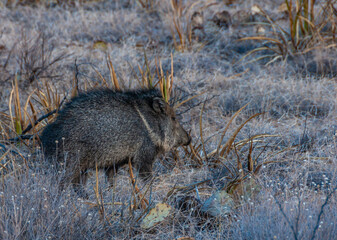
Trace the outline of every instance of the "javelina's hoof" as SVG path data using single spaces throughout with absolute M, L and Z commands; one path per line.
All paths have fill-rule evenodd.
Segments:
M 84 190 L 82 186 L 78 186 L 74 185 L 74 190 L 79 197 L 85 199 L 89 199 L 89 197 L 88 193 Z

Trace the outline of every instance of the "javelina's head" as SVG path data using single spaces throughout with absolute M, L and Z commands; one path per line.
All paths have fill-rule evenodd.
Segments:
M 158 115 L 159 113 L 161 121 L 159 122 L 161 134 L 163 136 L 163 140 L 162 144 L 165 150 L 169 150 L 169 149 L 183 145 L 185 146 L 190 144 L 191 138 L 187 132 L 185 131 L 176 118 L 176 115 L 173 108 L 168 105 L 162 98 L 157 97 L 153 99 L 153 108 Z

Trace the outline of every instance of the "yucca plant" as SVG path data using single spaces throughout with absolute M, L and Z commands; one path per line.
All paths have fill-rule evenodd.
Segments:
M 262 114 L 259 113 L 255 114 L 249 118 L 237 128 L 231 137 L 227 141 L 225 144 L 222 144 L 223 139 L 227 132 L 230 126 L 233 121 L 239 114 L 248 104 L 246 104 L 234 114 L 228 122 L 226 126 L 223 131 L 222 135 L 220 137 L 217 148 L 207 153 L 206 150 L 205 140 L 204 140 L 202 124 L 202 116 L 204 108 L 203 104 L 200 114 L 199 126 L 200 134 L 200 142 L 194 145 L 190 145 L 184 149 L 187 155 L 192 161 L 196 162 L 199 167 L 204 164 L 210 161 L 216 159 L 215 162 L 216 165 L 223 161 L 226 161 L 226 158 L 231 150 L 237 149 L 241 149 L 245 145 L 249 143 L 249 141 L 253 141 L 260 138 L 268 137 L 271 135 L 265 135 L 263 134 L 255 136 L 250 139 L 243 140 L 239 142 L 235 143 L 235 139 L 240 131 L 249 121 L 258 116 Z
M 23 128 L 25 128 L 28 123 L 27 118 L 25 112 L 27 112 L 28 103 L 30 102 L 30 95 L 26 102 L 25 106 L 23 109 L 24 113 L 22 112 L 22 108 L 21 106 L 19 89 L 18 84 L 17 76 L 15 76 L 15 78 L 14 82 L 12 86 L 12 90 L 10 95 L 9 104 L 9 111 L 10 115 L 9 115 L 11 122 L 11 126 L 15 131 L 15 133 L 19 135 L 22 134 Z M 14 108 L 14 113 L 13 110 L 13 106 Z
M 227 133 L 233 120 L 247 107 L 247 104 L 237 111 L 230 119 L 221 134 L 218 143 L 214 149 L 207 150 L 203 133 L 202 122 L 202 117 L 204 109 L 204 104 L 200 112 L 200 119 L 199 123 L 200 127 L 200 140 L 192 144 L 185 148 L 185 159 L 189 159 L 194 163 L 193 167 L 202 167 L 206 165 L 213 168 L 227 168 L 228 175 L 216 179 L 224 183 L 220 188 L 214 190 L 212 194 L 204 194 L 210 196 L 200 207 L 201 200 L 198 191 L 204 189 L 200 186 L 215 180 L 211 176 L 210 178 L 184 186 L 174 186 L 167 194 L 165 200 L 181 194 L 185 195 L 190 192 L 195 192 L 197 197 L 190 200 L 186 199 L 181 201 L 191 201 L 196 203 L 196 210 L 186 203 L 191 212 L 196 211 L 198 215 L 204 218 L 223 216 L 229 216 L 233 214 L 235 209 L 243 205 L 253 201 L 262 188 L 258 182 L 258 174 L 260 169 L 265 165 L 279 162 L 272 159 L 278 152 L 274 152 L 261 161 L 259 158 L 268 146 L 264 144 L 264 139 L 269 138 L 278 137 L 278 135 L 264 134 L 258 134 L 242 140 L 238 141 L 236 139 L 239 133 L 250 121 L 264 113 L 258 113 L 253 115 L 246 120 L 238 127 L 234 131 L 229 137 L 227 141 L 223 142 L 224 137 Z
M 62 103 L 61 95 L 59 94 L 58 90 L 49 83 L 47 81 L 43 81 L 45 82 L 42 82 L 42 86 L 38 86 L 36 93 L 36 102 L 42 107 L 42 111 L 46 114 L 59 109 Z
M 36 89 L 31 92 L 23 104 L 21 100 L 22 96 L 19 89 L 18 79 L 15 77 L 9 100 L 9 114 L 2 112 L 0 114 L 2 116 L 1 131 L 6 140 L 16 137 L 21 140 L 21 135 L 28 134 L 27 136 L 36 136 L 39 131 L 43 128 L 45 124 L 42 120 L 49 119 L 46 121 L 51 121 L 55 116 L 56 111 L 58 110 L 62 102 L 61 98 L 56 89 L 46 82 L 45 82 Z M 34 140 L 33 145 L 35 145 L 35 139 Z M 43 115 L 42 116 L 38 118 L 39 115 Z
M 143 65 L 139 64 L 137 66 L 138 73 L 130 64 L 130 67 L 133 74 L 138 83 L 139 87 L 144 88 L 148 88 L 150 89 L 158 86 L 161 91 L 162 95 L 166 102 L 169 102 L 173 89 L 173 81 L 174 77 L 173 75 L 174 71 L 173 66 L 173 55 L 171 52 L 171 66 L 170 71 L 164 72 L 161 61 L 157 56 L 155 59 L 155 66 L 153 69 L 151 66 L 153 60 L 149 60 L 144 49 L 144 61 Z M 108 57 L 107 62 L 108 67 L 113 88 L 117 90 L 121 90 L 123 88 L 119 79 L 118 79 L 110 57 Z M 99 71 L 94 68 L 101 81 L 101 85 L 105 87 L 109 87 L 108 82 Z
M 255 61 L 267 58 L 271 60 L 268 63 L 268 64 L 279 59 L 286 60 L 289 56 L 293 56 L 297 54 L 302 54 L 318 48 L 327 48 L 336 47 L 336 17 L 334 5 L 336 1 L 334 0 L 328 0 L 322 5 L 320 11 L 316 14 L 315 7 L 316 9 L 315 0 L 297 0 L 295 4 L 295 11 L 293 11 L 294 5 L 292 0 L 285 0 L 288 16 L 289 29 L 287 30 L 282 27 L 274 20 L 260 7 L 256 6 L 259 14 L 266 18 L 268 25 L 272 28 L 271 37 L 263 36 L 255 36 L 242 38 L 239 40 L 254 40 L 263 41 L 264 45 L 251 51 L 243 57 L 243 59 L 252 54 L 263 51 L 269 51 L 271 54 L 264 55 L 253 60 Z M 323 30 L 330 24 L 330 33 Z
M 167 72 L 165 77 L 164 71 L 163 73 L 162 65 L 160 60 L 156 59 L 156 70 L 158 78 L 158 81 L 159 87 L 162 93 L 162 95 L 166 102 L 169 102 L 172 91 L 173 85 L 173 75 L 174 71 L 173 66 L 173 56 L 171 52 L 171 73 Z M 160 72 L 159 70 L 160 68 Z
M 194 25 L 192 17 L 194 13 L 201 13 L 205 9 L 213 5 L 218 4 L 213 2 L 205 4 L 203 1 L 193 1 L 189 4 L 184 4 L 182 0 L 170 0 L 171 7 L 170 12 L 170 16 L 171 23 L 170 28 L 172 36 L 175 49 L 179 51 L 184 52 L 185 49 L 190 50 L 192 45 L 192 39 L 193 29 Z M 201 27 L 203 26 L 198 26 Z
M 205 165 L 208 165 L 214 168 L 225 167 L 231 175 L 226 177 L 230 180 L 224 188 L 225 191 L 230 194 L 238 194 L 238 187 L 242 187 L 246 188 L 246 180 L 257 175 L 262 166 L 267 164 L 276 163 L 276 161 L 266 159 L 260 163 L 258 160 L 267 146 L 259 146 L 263 149 L 259 153 L 255 153 L 253 144 L 263 143 L 265 138 L 278 137 L 278 135 L 262 134 L 258 134 L 242 140 L 236 141 L 237 136 L 244 126 L 253 119 L 262 114 L 263 113 L 257 113 L 251 116 L 238 127 L 225 143 L 222 142 L 232 122 L 248 104 L 246 104 L 234 114 L 228 122 L 221 135 L 216 148 L 210 151 L 206 151 L 206 146 L 203 134 L 202 123 L 202 115 L 204 106 L 202 106 L 199 125 L 200 125 L 200 141 L 190 145 L 184 148 L 185 152 L 185 157 L 193 162 L 195 167 L 201 167 Z M 236 165 L 233 165 L 232 161 L 233 156 L 236 157 Z
M 151 66 L 150 68 L 151 62 L 152 61 L 148 59 L 147 56 L 145 49 L 144 50 L 144 62 L 142 66 L 139 64 L 137 65 L 140 76 L 141 74 L 140 79 L 136 73 L 135 75 L 141 87 L 148 88 L 152 88 L 154 87 L 155 73 L 156 72 L 151 72 Z

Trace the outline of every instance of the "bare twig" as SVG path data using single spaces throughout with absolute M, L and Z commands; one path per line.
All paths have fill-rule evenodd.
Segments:
M 293 225 L 291 224 L 289 219 L 283 210 L 283 209 L 280 202 L 274 197 L 274 199 L 279 208 L 280 211 L 288 224 L 291 229 L 292 232 L 295 240 L 298 240 L 298 232 L 296 232 Z
M 211 97 L 206 99 L 207 100 L 201 101 L 199 101 L 199 102 L 195 104 L 183 111 L 176 113 L 177 116 L 178 114 L 178 116 L 183 114 L 198 106 L 201 106 L 199 105 L 206 103 L 204 102 L 209 101 L 216 97 L 220 96 L 219 95 L 215 95 Z
M 312 240 L 316 239 L 315 238 L 316 233 L 318 228 L 319 228 L 320 224 L 320 220 L 322 215 L 324 211 L 325 206 L 327 205 L 329 200 L 334 192 L 336 192 L 337 188 L 336 186 L 327 196 L 325 200 L 325 201 L 321 207 L 319 214 L 317 218 L 316 225 L 315 225 L 311 239 Z

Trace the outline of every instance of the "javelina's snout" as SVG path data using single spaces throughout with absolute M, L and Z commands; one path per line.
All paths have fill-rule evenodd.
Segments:
M 191 142 L 191 138 L 188 134 L 188 139 L 186 143 L 184 145 L 186 146 L 190 144 Z
M 186 133 L 185 142 L 182 144 L 185 146 L 189 145 L 191 142 L 191 138 L 188 133 Z
M 191 138 L 187 132 L 186 132 L 182 126 L 179 126 L 179 140 L 181 141 L 177 141 L 180 143 L 178 143 L 179 147 L 181 145 L 186 146 L 190 144 L 191 142 Z

